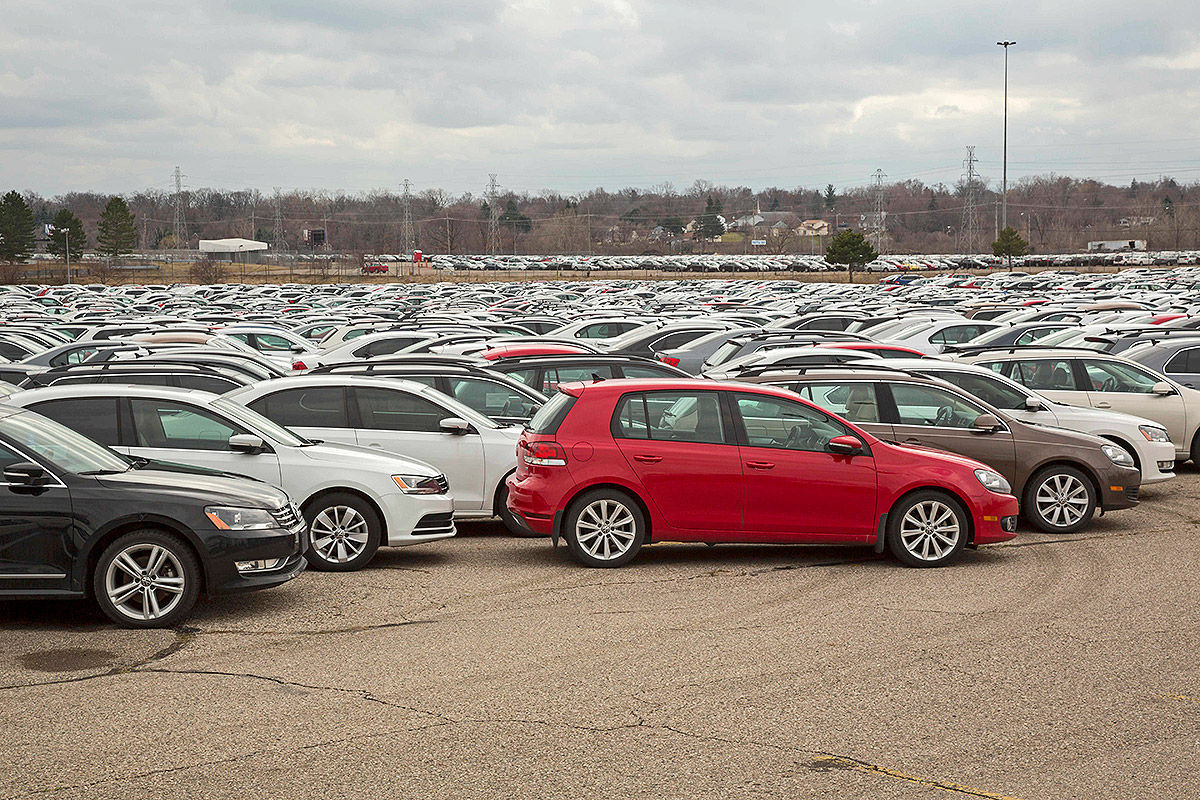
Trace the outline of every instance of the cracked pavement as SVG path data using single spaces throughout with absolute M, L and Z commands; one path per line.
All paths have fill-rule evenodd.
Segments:
M 352 575 L 310 573 L 277 590 L 202 603 L 186 627 L 171 632 L 112 629 L 88 603 L 5 600 L 0 608 L 0 798 L 385 797 L 522 798 L 632 797 L 993 798 L 1194 798 L 1196 791 L 1195 755 L 1200 749 L 1200 626 L 1196 619 L 1200 472 L 1186 466 L 1174 482 L 1144 489 L 1140 508 L 1104 516 L 1078 536 L 1053 537 L 1026 531 L 1007 545 L 970 552 L 952 569 L 912 571 L 862 549 L 656 545 L 623 570 L 579 569 L 545 540 L 511 539 L 490 523 L 465 524 L 457 540 L 404 550 L 384 550 L 371 568 Z

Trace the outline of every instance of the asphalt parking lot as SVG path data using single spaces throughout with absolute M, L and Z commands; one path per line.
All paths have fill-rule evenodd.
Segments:
M 1026 531 L 1011 543 L 974 552 L 947 570 L 911 570 L 864 551 L 823 548 L 655 545 L 624 570 L 583 571 L 543 540 L 511 539 L 491 524 L 464 525 L 459 540 L 407 550 L 385 550 L 368 570 L 347 575 L 310 573 L 275 591 L 203 603 L 185 630 L 123 631 L 110 627 L 88 603 L 11 601 L 0 604 L 0 798 L 351 797 L 545 798 L 549 797 L 1094 798 L 1191 798 L 1197 795 L 1196 755 L 1200 750 L 1200 629 L 1196 614 L 1200 524 L 1200 473 L 1190 467 L 1169 485 L 1145 488 L 1141 508 L 1104 517 L 1078 536 L 1053 537 Z

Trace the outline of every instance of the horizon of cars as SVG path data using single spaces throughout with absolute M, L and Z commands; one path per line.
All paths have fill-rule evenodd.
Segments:
M 1139 268 L 1108 276 L 1008 274 L 855 285 L 753 279 L 337 286 L 4 287 L 0 292 L 0 339 L 18 359 L 0 363 L 0 388 L 0 446 L 10 501 L 33 515 L 33 506 L 117 475 L 184 475 L 237 484 L 241 475 L 285 493 L 310 566 L 337 571 L 360 569 L 380 548 L 452 538 L 456 519 L 498 516 L 514 535 L 550 535 L 586 566 L 620 566 L 657 541 L 832 542 L 869 545 L 915 567 L 950 563 L 966 548 L 1012 537 L 1018 512 L 1047 533 L 1080 531 L 1096 512 L 1136 506 L 1141 484 L 1170 480 L 1176 462 L 1200 458 L 1200 322 L 1200 274 L 1187 267 L 1165 272 Z M 224 511 L 97 530 L 86 550 L 44 530 L 45 515 L 0 527 L 0 595 L 42 591 L 94 597 L 109 617 L 126 626 L 178 621 L 208 584 L 213 531 L 226 536 Z M 4 420 L 87 437 L 110 456 L 101 478 L 71 472 L 62 445 L 31 453 L 3 434 Z M 270 556 L 241 578 L 261 587 L 299 573 L 291 556 Z M 127 533 L 138 535 L 104 567 L 100 583 L 96 558 Z M 230 530 L 269 530 L 263 513 L 247 511 Z M 25 561 L 3 555 L 5 543 L 24 537 Z

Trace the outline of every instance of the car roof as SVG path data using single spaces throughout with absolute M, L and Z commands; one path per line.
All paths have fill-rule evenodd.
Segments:
M 559 384 L 559 391 L 577 397 L 587 392 L 590 396 L 620 394 L 635 391 L 743 391 L 748 389 L 756 392 L 794 399 L 798 396 L 794 393 L 777 387 L 753 385 L 746 382 L 732 381 L 716 381 L 698 378 L 684 378 L 647 379 L 608 379 L 596 382 L 571 382 Z
M 56 399 L 83 396 L 101 397 L 137 395 L 159 399 L 173 399 L 207 405 L 221 396 L 200 390 L 148 385 L 104 384 L 73 384 L 27 389 L 8 397 L 10 401 L 20 401 L 23 406 L 26 401 Z

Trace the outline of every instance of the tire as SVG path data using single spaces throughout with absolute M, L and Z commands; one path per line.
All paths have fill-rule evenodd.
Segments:
M 316 570 L 342 572 L 362 569 L 375 557 L 382 539 L 382 524 L 376 511 L 367 501 L 354 494 L 339 492 L 325 495 L 305 505 L 303 514 L 309 529 L 310 544 L 305 556 L 310 566 Z
M 1190 451 L 1190 459 L 1194 467 L 1200 468 L 1200 430 L 1198 430 L 1193 439 Z
M 627 494 L 616 490 L 601 489 L 585 493 L 571 504 L 563 523 L 563 535 L 573 559 L 585 566 L 595 568 L 614 568 L 626 564 L 636 556 L 645 540 L 647 525 L 641 509 Z
M 93 597 L 102 612 L 117 625 L 129 628 L 149 628 L 170 627 L 183 621 L 192 611 L 200 592 L 202 575 L 198 560 L 191 548 L 180 537 L 155 529 L 140 529 L 121 535 L 104 549 L 97 562 L 92 578 Z
M 509 533 L 515 538 L 542 538 L 542 535 L 530 530 L 519 522 L 514 514 L 508 509 L 506 504 L 508 493 L 506 483 L 502 480 L 496 491 L 494 506 L 496 514 L 500 519 Z
M 1027 482 L 1022 505 L 1026 518 L 1041 531 L 1049 533 L 1073 533 L 1084 527 L 1094 515 L 1097 503 L 1096 491 L 1089 477 L 1077 468 L 1065 465 L 1054 465 L 1039 471 Z
M 887 544 L 890 551 L 898 560 L 908 566 L 922 568 L 946 566 L 957 559 L 966 545 L 969 534 L 969 519 L 960 502 L 946 493 L 934 490 L 925 490 L 906 496 L 889 511 L 887 526 Z

